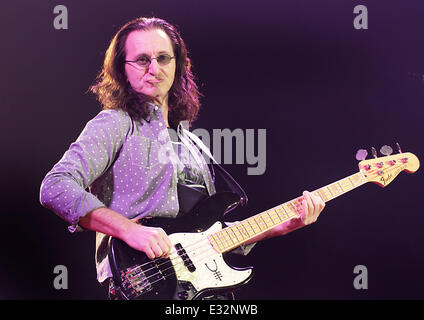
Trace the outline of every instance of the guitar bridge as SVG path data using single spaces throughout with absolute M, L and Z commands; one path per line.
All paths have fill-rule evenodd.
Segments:
M 140 266 L 136 266 L 131 268 L 127 268 L 125 271 L 121 269 L 121 277 L 122 285 L 126 290 L 127 293 L 131 294 L 132 297 L 135 297 L 145 293 L 151 291 L 153 288 L 150 282 L 143 271 Z

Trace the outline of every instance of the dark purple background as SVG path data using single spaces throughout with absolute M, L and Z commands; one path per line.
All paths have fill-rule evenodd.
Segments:
M 310 1 L 302 0 L 280 1 L 14 1 L 3 1 L 0 9 L 1 51 L 1 101 L 3 113 L 0 138 L 2 147 L 2 226 L 0 234 L 0 299 L 104 299 L 106 290 L 96 283 L 94 261 L 94 233 L 68 234 L 65 223 L 39 204 L 38 193 L 42 178 L 76 138 L 84 126 L 100 109 L 93 96 L 85 93 L 99 71 L 108 42 L 122 24 L 135 17 L 157 15 L 178 26 L 188 46 L 203 95 L 201 115 L 195 126 L 208 129 L 219 128 L 267 128 L 267 170 L 263 176 L 247 176 L 247 164 L 226 166 L 249 194 L 249 206 L 233 213 L 233 219 L 242 219 L 298 196 L 304 190 L 313 190 L 357 171 L 356 150 L 400 143 L 403 150 L 414 153 L 423 161 L 424 46 L 422 36 L 424 28 L 424 4 L 420 1 Z M 281 238 L 260 242 L 248 257 L 231 257 L 236 266 L 254 265 L 256 271 L 254 279 L 236 295 L 241 299 L 424 299 L 424 221 L 422 205 L 423 169 L 412 175 L 402 173 L 385 190 L 374 184 L 368 184 L 329 203 L 317 223 Z M 53 29 L 53 7 L 59 4 L 66 5 L 69 11 L 69 30 Z M 369 13 L 369 30 L 353 29 L 353 8 L 359 4 L 367 5 Z M 67 266 L 69 273 L 69 290 L 55 290 L 53 268 L 61 264 Z M 369 290 L 355 290 L 353 268 L 360 263 L 368 268 Z

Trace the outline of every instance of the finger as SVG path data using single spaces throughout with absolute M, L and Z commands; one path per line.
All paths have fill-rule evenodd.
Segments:
M 168 245 L 168 241 L 164 238 L 161 238 L 159 242 L 158 243 L 162 251 L 162 257 L 168 257 L 169 254 L 171 249 L 169 243 Z
M 155 255 L 153 251 L 149 248 L 148 248 L 144 250 L 145 253 L 149 259 L 154 259 L 155 257 Z
M 173 247 L 173 245 L 168 236 L 166 236 L 164 240 L 166 244 L 165 257 L 168 257 Z
M 311 194 L 311 198 L 314 205 L 315 210 L 315 214 L 314 215 L 316 218 L 316 220 L 323 209 L 325 205 L 321 198 L 315 195 Z
M 164 242 L 166 251 L 168 251 L 168 252 L 172 249 L 173 245 L 170 239 L 167 234 L 163 231 L 162 237 L 161 237 L 163 242 Z
M 312 201 L 310 193 L 308 191 L 304 191 L 303 193 L 304 197 L 304 201 L 306 202 L 305 211 L 305 219 L 308 223 L 311 219 L 311 217 L 313 217 L 315 209 L 315 207 Z
M 311 216 L 311 206 L 305 198 L 302 202 L 302 207 L 303 207 L 301 215 L 301 220 L 303 225 L 307 225 L 310 224 Z
M 164 256 L 168 256 L 173 247 L 173 244 L 172 244 L 170 239 L 163 229 L 160 229 L 160 246 L 164 253 Z
M 160 246 L 159 244 L 155 243 L 151 245 L 151 249 L 153 252 L 154 253 L 154 257 L 161 257 L 163 255 L 163 251 Z
M 312 209 L 309 211 L 313 212 L 314 211 L 316 206 L 313 200 L 313 196 L 310 192 L 306 191 L 304 193 L 309 209 Z

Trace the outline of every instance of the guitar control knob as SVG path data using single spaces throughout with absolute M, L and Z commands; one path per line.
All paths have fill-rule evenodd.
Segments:
M 180 291 L 182 292 L 178 292 L 178 298 L 182 300 L 187 300 L 189 296 L 189 295 L 187 291 Z

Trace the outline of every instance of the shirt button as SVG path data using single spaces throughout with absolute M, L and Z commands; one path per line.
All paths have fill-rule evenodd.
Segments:
M 163 126 L 163 125 L 160 121 L 159 126 Z
M 155 105 L 154 110 L 158 110 L 158 106 Z

